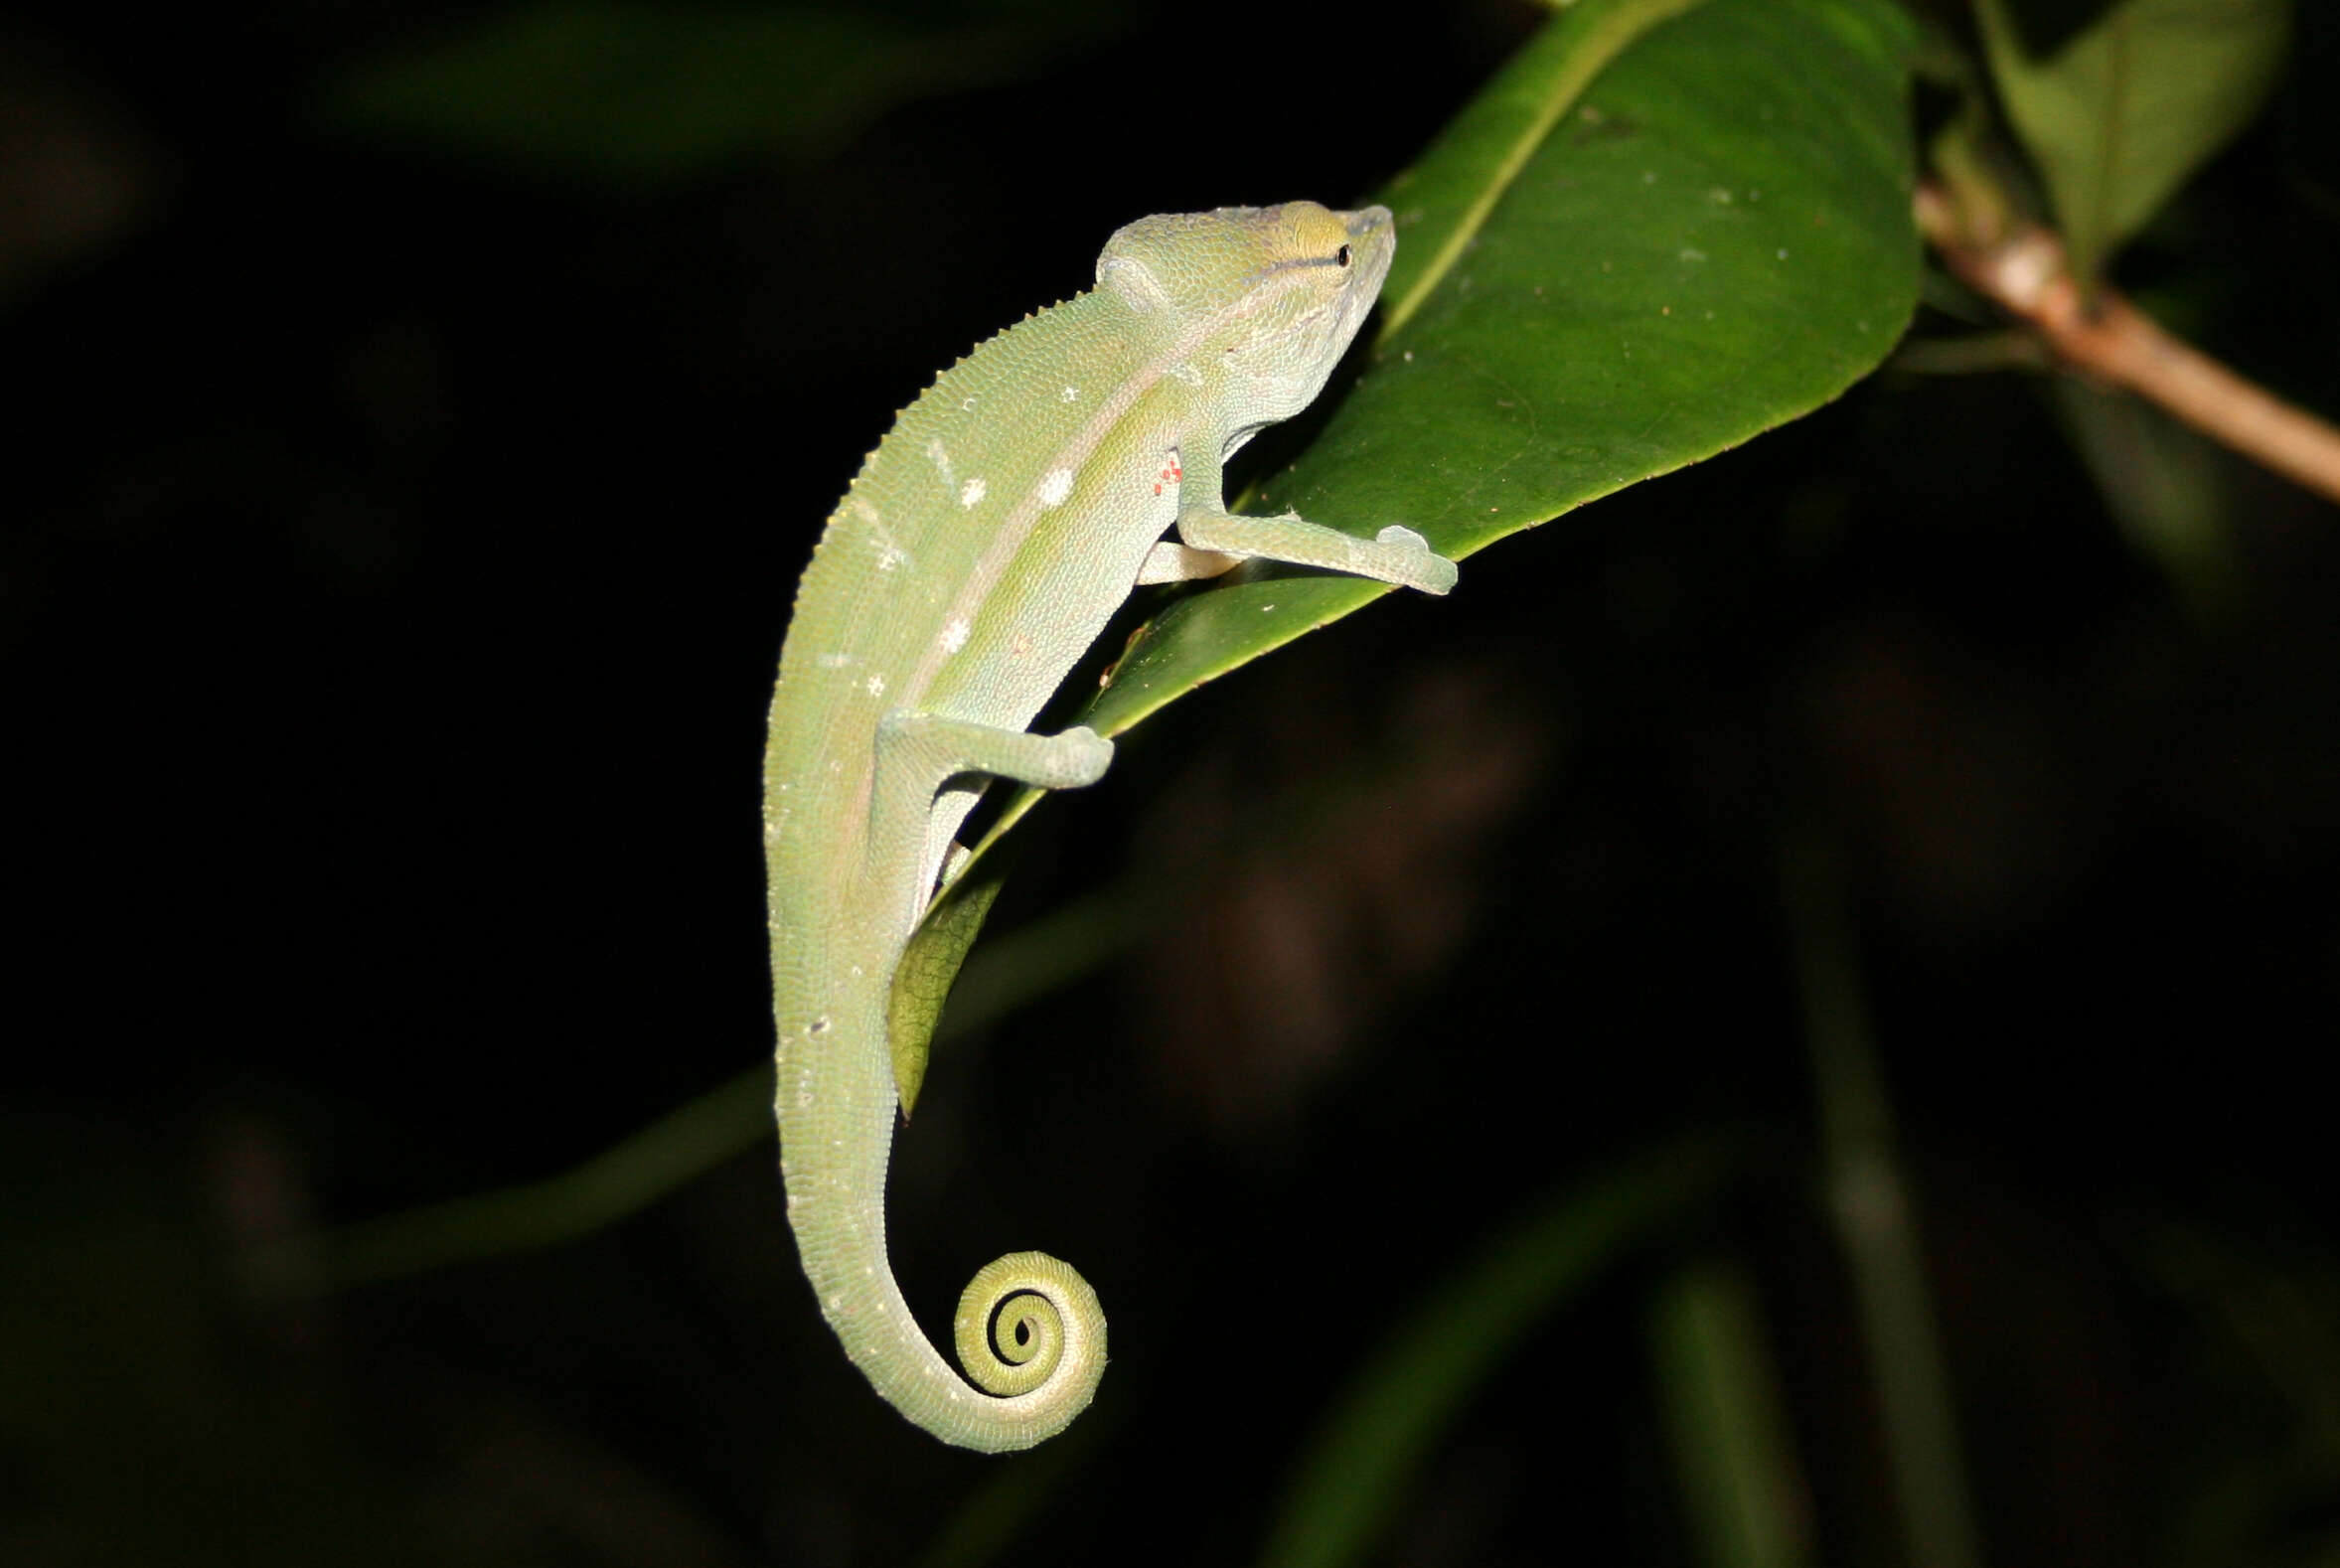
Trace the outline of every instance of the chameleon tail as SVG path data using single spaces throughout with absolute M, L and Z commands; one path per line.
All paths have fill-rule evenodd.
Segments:
M 1090 1403 L 1106 1362 L 1105 1319 L 1094 1292 L 1074 1269 L 1036 1251 L 1007 1255 L 979 1271 L 963 1295 L 955 1320 L 958 1353 L 976 1387 L 953 1371 L 915 1322 L 893 1275 L 884 1238 L 884 1185 L 896 1111 L 896 1088 L 883 1038 L 885 1020 L 881 1002 L 850 1019 L 825 1016 L 781 1035 L 776 1102 L 789 1212 L 802 1262 L 826 1316 L 849 1354 L 879 1394 L 910 1421 L 952 1445 L 988 1452 L 1026 1449 L 1060 1432 Z

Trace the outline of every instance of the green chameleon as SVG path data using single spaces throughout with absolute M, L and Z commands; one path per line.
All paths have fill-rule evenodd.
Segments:
M 953 837 L 990 777 L 1047 789 L 1090 785 L 1105 772 L 1114 747 L 1085 726 L 1043 736 L 1025 728 L 1136 584 L 1208 577 L 1251 557 L 1352 573 L 1441 595 L 1457 568 L 1400 526 L 1367 541 L 1300 520 L 1231 517 L 1222 503 L 1222 462 L 1258 430 L 1300 412 L 1318 393 L 1374 303 L 1395 249 L 1390 212 L 1293 205 L 1143 218 L 1114 234 L 1098 260 L 1095 289 L 1033 314 L 972 351 L 902 412 L 832 514 L 799 588 L 770 713 L 763 807 L 777 1030 L 777 1109 L 788 1211 L 808 1279 L 849 1356 L 901 1414 L 948 1443 L 993 1452 L 1030 1447 L 1061 1431 L 1091 1400 L 1106 1361 L 1105 1321 L 1093 1290 L 1071 1267 L 1040 1253 L 1012 1254 L 981 1270 L 961 1300 L 955 1335 L 973 1387 L 951 1369 L 912 1319 L 887 1259 L 883 1191 L 900 1090 L 888 1028 L 888 993 L 930 899 L 965 859 Z

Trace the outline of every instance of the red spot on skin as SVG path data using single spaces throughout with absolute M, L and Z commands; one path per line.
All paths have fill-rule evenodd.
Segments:
M 1174 464 L 1160 471 L 1160 480 L 1164 482 L 1175 482 L 1182 481 L 1182 467 Z M 1163 493 L 1163 483 L 1159 482 L 1154 486 L 1154 494 L 1158 496 Z

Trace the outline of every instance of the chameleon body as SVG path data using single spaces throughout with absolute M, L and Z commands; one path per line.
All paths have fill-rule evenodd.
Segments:
M 887 1029 L 888 993 L 907 943 L 951 864 L 954 834 L 990 777 L 1054 789 L 1089 784 L 1105 771 L 1113 746 L 1084 727 L 1045 737 L 1025 729 L 1136 583 L 1211 575 L 1250 555 L 1344 571 L 1443 594 L 1456 569 L 1403 527 L 1367 541 L 1291 518 L 1231 518 L 1222 505 L 1221 461 L 1260 428 L 1295 414 L 1313 400 L 1374 302 L 1395 245 L 1386 209 L 1342 213 L 1301 204 L 1146 218 L 1117 232 L 1099 258 L 1096 288 L 1026 318 L 971 352 L 899 415 L 829 520 L 799 588 L 770 713 L 763 810 L 778 1043 L 776 1102 L 788 1210 L 807 1277 L 848 1354 L 900 1413 L 946 1442 L 991 1452 L 1028 1447 L 1063 1429 L 1090 1401 L 1105 1363 L 1105 1323 L 1093 1292 L 1074 1270 L 1039 1253 L 1012 1254 L 980 1272 L 960 1304 L 956 1338 L 974 1387 L 952 1370 L 913 1321 L 887 1260 L 882 1193 L 898 1102 Z

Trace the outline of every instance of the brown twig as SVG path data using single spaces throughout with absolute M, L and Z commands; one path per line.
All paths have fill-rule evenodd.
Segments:
M 2071 272 L 2059 237 L 2044 229 L 2019 225 L 1988 240 L 1970 236 L 1955 205 L 1944 188 L 1929 182 L 1917 191 L 1916 212 L 1920 228 L 1953 274 L 2031 327 L 2066 367 L 2153 401 L 2222 443 L 2335 502 L 2340 502 L 2340 429 L 2266 392 L 2162 329 L 2106 283 L 2089 301 Z

